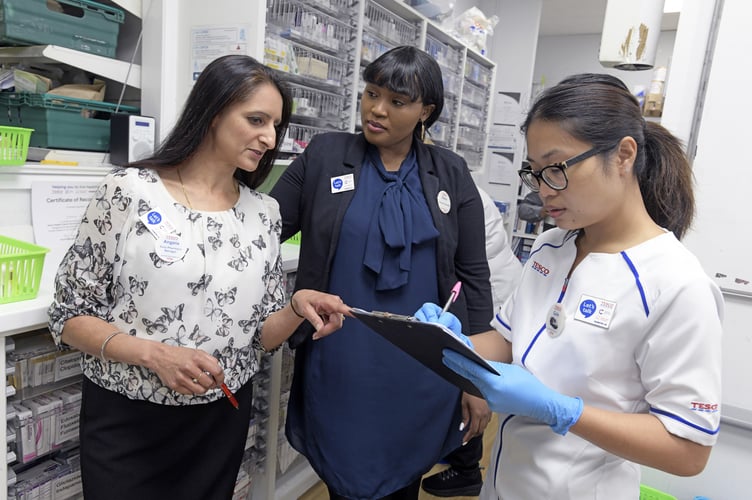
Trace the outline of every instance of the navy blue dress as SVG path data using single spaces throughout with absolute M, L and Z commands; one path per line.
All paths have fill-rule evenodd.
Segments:
M 461 392 L 355 319 L 347 319 L 341 331 L 320 340 L 306 342 L 297 349 L 295 383 L 302 384 L 302 402 L 292 399 L 288 408 L 288 438 L 293 446 L 306 456 L 316 472 L 335 493 L 353 499 L 372 499 L 386 496 L 417 480 L 445 455 L 460 445 L 463 433 L 459 431 Z M 438 233 L 433 224 L 423 195 L 414 154 L 409 155 L 398 172 L 387 172 L 372 149 L 344 219 L 331 274 L 330 292 L 341 296 L 351 306 L 369 310 L 379 310 L 410 315 L 427 301 L 438 302 L 436 270 L 436 240 Z

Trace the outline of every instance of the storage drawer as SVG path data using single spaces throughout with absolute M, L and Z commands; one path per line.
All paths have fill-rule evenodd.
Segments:
M 0 124 L 34 129 L 30 139 L 30 146 L 37 147 L 100 151 L 109 151 L 110 118 L 117 108 L 121 113 L 138 113 L 139 109 L 131 106 L 118 106 L 109 103 L 48 94 L 18 93 L 0 93 Z
M 52 10 L 46 0 L 0 0 L 0 43 L 7 45 L 57 45 L 102 56 L 115 57 L 119 28 L 125 18 L 125 11 L 89 0 L 59 0 L 51 2 Z

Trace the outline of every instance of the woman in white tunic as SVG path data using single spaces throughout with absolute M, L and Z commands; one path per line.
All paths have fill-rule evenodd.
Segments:
M 471 337 L 476 349 L 493 363 L 500 375 L 493 374 L 454 352 L 445 352 L 444 363 L 479 386 L 492 410 L 500 413 L 500 426 L 481 495 L 484 499 L 638 499 L 641 464 L 685 477 L 702 472 L 716 439 L 720 424 L 722 295 L 692 254 L 679 242 L 694 214 L 691 169 L 679 141 L 660 125 L 644 122 L 639 105 L 621 81 L 608 75 L 583 74 L 570 77 L 542 94 L 531 109 L 523 126 L 527 139 L 529 168 L 520 171 L 521 179 L 533 190 L 539 191 L 547 211 L 559 226 L 540 235 L 534 245 L 517 291 L 498 311 L 491 323 L 495 330 Z M 430 303 L 415 314 L 421 319 L 456 325 L 455 319 Z

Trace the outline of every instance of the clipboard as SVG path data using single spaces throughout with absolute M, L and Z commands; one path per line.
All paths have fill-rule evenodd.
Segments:
M 443 349 L 447 348 L 459 353 L 475 362 L 492 373 L 499 374 L 493 367 L 444 325 L 420 321 L 410 316 L 399 315 L 386 312 L 368 311 L 356 308 L 351 308 L 352 314 L 378 334 L 449 382 L 466 392 L 478 397 L 483 397 L 480 391 L 467 379 L 461 376 L 443 364 Z

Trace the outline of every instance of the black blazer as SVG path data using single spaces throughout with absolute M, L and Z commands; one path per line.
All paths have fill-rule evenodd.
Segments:
M 279 203 L 283 223 L 282 241 L 301 231 L 301 242 L 295 290 L 305 288 L 327 291 L 332 260 L 337 246 L 343 218 L 358 185 L 361 170 L 368 144 L 363 135 L 335 132 L 315 135 L 302 154 L 289 165 L 270 193 Z M 451 310 L 462 322 L 464 334 L 470 335 L 489 330 L 493 313 L 488 264 L 485 251 L 485 228 L 482 201 L 464 159 L 450 150 L 414 141 L 422 186 L 434 223 L 440 234 L 437 244 L 437 273 L 441 306 L 457 280 L 462 281 L 462 292 Z M 352 174 L 356 189 L 333 193 L 330 185 L 333 178 Z M 294 348 L 313 331 L 307 321 L 289 340 Z M 442 200 L 449 200 L 449 205 L 439 202 L 440 196 Z

